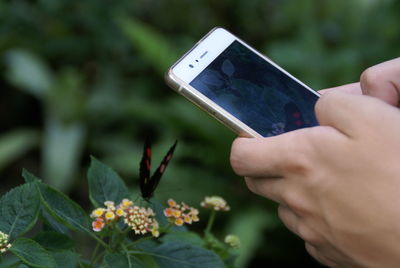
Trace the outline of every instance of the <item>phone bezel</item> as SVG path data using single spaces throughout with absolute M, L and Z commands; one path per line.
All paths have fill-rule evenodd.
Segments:
M 313 90 L 281 67 L 268 58 L 228 31 L 223 28 L 217 27 L 213 29 L 197 43 L 169 69 L 166 75 L 166 81 L 173 89 L 201 108 L 230 128 L 235 132 L 242 136 L 259 137 L 263 136 L 241 121 L 196 89 L 190 85 L 190 82 L 206 68 L 210 64 L 229 46 L 235 41 L 237 41 L 287 75 L 306 89 L 310 91 L 317 96 L 321 95 Z M 206 57 L 202 57 L 199 61 L 200 56 L 202 55 L 207 51 Z M 193 68 L 189 67 L 189 63 L 193 65 Z

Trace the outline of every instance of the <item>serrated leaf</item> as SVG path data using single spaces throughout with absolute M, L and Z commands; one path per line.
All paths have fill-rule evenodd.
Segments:
M 116 203 L 120 203 L 122 199 L 129 197 L 129 192 L 127 187 L 124 182 L 115 171 L 103 163 L 96 159 L 97 158 L 92 157 L 90 167 L 88 171 L 88 180 L 89 186 L 90 198 L 93 204 L 98 207 L 103 206 L 105 201 L 112 201 Z
M 32 239 L 38 243 L 47 250 L 52 251 L 60 251 L 67 250 L 73 248 L 75 244 L 74 241 L 64 234 L 52 231 L 45 231 L 47 232 L 42 232 L 36 235 L 36 236 Z
M 25 182 L 29 183 L 32 182 L 40 181 L 41 180 L 34 175 L 24 168 L 23 167 L 22 176 L 24 178 Z
M 17 238 L 12 244 L 10 251 L 18 257 L 23 262 L 29 266 L 33 267 L 42 268 L 56 268 L 57 264 L 51 254 L 42 247 L 36 242 L 30 239 L 24 238 Z
M 13 239 L 29 230 L 35 223 L 38 216 L 40 205 L 40 201 L 39 196 L 34 184 L 28 183 L 13 189 L 0 198 L 0 231 L 6 233 Z
M 90 232 L 89 225 L 89 217 L 81 207 L 76 203 L 64 194 L 42 183 L 37 182 L 36 184 L 41 196 L 43 205 L 48 213 L 58 221 L 63 224 L 74 230 L 79 231 L 86 232 Z
M 78 267 L 79 257 L 80 256 L 76 253 L 71 251 L 65 251 L 60 251 L 51 253 L 57 264 L 58 268 L 74 268 Z
M 126 255 L 115 253 L 110 253 L 105 256 L 104 260 L 107 265 L 108 268 L 147 268 L 141 261 L 134 256 L 129 256 L 129 260 Z
M 65 226 L 57 221 L 48 213 L 44 207 L 42 207 L 41 212 L 40 211 L 44 225 L 43 228 L 46 231 L 53 231 L 64 234 L 68 236 L 69 236 L 69 229 Z
M 213 252 L 197 246 L 188 243 L 182 242 L 167 242 L 154 249 L 152 257 L 154 257 L 161 268 L 219 268 L 223 268 L 224 264 L 220 258 Z

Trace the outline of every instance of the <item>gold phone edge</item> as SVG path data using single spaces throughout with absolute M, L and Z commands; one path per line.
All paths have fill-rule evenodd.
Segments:
M 219 107 L 216 103 L 215 106 L 211 105 L 195 94 L 189 89 L 185 87 L 185 82 L 179 80 L 172 72 L 173 67 L 171 67 L 165 75 L 165 80 L 168 86 L 194 104 L 230 129 L 235 133 L 241 137 L 258 138 L 263 137 L 253 130 L 246 130 L 246 127 L 249 128 L 247 125 L 240 121 L 244 126 L 241 126 L 236 122 L 224 115 L 223 112 L 218 109 Z M 223 110 L 222 108 L 219 109 Z

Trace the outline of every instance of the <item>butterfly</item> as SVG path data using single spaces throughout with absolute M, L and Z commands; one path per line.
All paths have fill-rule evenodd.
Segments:
M 172 157 L 177 144 L 177 141 L 171 146 L 167 153 L 164 157 L 161 163 L 157 169 L 152 176 L 150 176 L 151 164 L 151 144 L 149 139 L 145 140 L 143 155 L 140 163 L 139 178 L 139 184 L 142 196 L 144 200 L 148 201 L 153 196 L 162 176 L 165 171 L 168 164 Z

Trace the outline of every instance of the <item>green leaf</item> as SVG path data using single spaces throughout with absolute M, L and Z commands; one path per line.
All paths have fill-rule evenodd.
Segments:
M 184 242 L 189 243 L 193 245 L 199 246 L 203 246 L 204 245 L 204 241 L 203 240 L 198 234 L 191 232 L 171 232 L 161 237 L 161 241 L 166 242 Z
M 93 204 L 98 207 L 103 206 L 105 201 L 113 201 L 118 204 L 124 198 L 129 198 L 129 192 L 127 187 L 124 182 L 115 171 L 92 156 L 90 167 L 88 171 L 88 180 L 89 186 L 90 198 Z
M 215 268 L 224 267 L 224 265 L 220 258 L 213 252 L 197 246 L 188 243 L 182 242 L 167 242 L 154 249 L 152 252 L 154 257 L 161 268 Z
M 38 145 L 39 141 L 39 134 L 37 131 L 25 129 L 24 130 L 15 130 L 7 133 L 0 136 L 0 170 L 1 170 L 8 165 Z
M 47 232 L 42 232 L 36 235 L 33 239 L 37 242 L 47 250 L 52 251 L 58 251 L 67 250 L 73 248 L 75 244 L 74 241 L 64 234 L 52 231 L 45 231 Z
M 23 167 L 22 176 L 25 180 L 25 182 L 29 183 L 32 182 L 40 181 L 41 180 L 34 175 L 24 168 Z
M 43 227 L 45 231 L 53 231 L 67 235 L 69 235 L 69 230 L 67 227 L 60 223 L 56 220 L 48 213 L 44 207 L 42 207 L 41 211 L 41 215 L 43 219 L 44 223 L 44 227 Z
M 74 268 L 78 267 L 79 257 L 80 256 L 76 253 L 71 251 L 64 250 L 66 251 L 60 251 L 51 253 L 57 264 L 58 268 Z
M 160 73 L 164 73 L 167 69 L 179 56 L 177 50 L 169 44 L 166 38 L 160 33 L 150 27 L 139 21 L 132 18 L 125 17 L 121 17 L 118 21 L 122 30 L 131 41 L 134 46 L 143 54 L 154 67 L 158 69 Z
M 18 257 L 26 264 L 32 267 L 45 268 L 56 268 L 57 265 L 52 255 L 36 242 L 30 239 L 24 238 L 17 238 L 12 244 L 10 251 Z
M 40 58 L 36 55 L 24 50 L 13 50 L 6 53 L 6 58 L 8 67 L 8 71 L 6 76 L 11 83 L 17 87 L 41 99 L 48 91 L 53 83 L 53 78 L 52 74 L 50 70 Z
M 45 128 L 42 146 L 43 158 L 42 162 L 45 181 L 53 187 L 62 191 L 68 190 L 72 185 L 74 181 L 73 179 L 76 174 L 78 169 L 86 133 L 86 129 L 83 124 L 76 122 L 66 124 L 56 117 L 47 115 L 45 122 Z
M 89 232 L 90 234 L 89 223 L 89 217 L 85 212 L 79 205 L 69 198 L 64 194 L 42 183 L 37 182 L 36 184 L 41 196 L 43 204 L 48 213 L 61 223 L 76 231 Z
M 39 196 L 34 184 L 28 183 L 13 189 L 0 198 L 0 231 L 6 233 L 13 239 L 29 230 L 35 223 L 39 214 L 40 202 Z
M 129 259 L 126 255 L 115 253 L 110 253 L 105 256 L 104 260 L 108 267 L 109 268 L 147 268 L 139 259 L 134 256 L 130 256 Z

